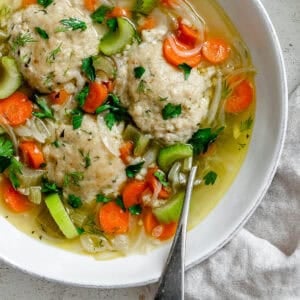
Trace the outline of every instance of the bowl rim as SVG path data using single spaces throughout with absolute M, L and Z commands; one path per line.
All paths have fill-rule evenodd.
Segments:
M 199 264 L 217 252 L 233 239 L 239 232 L 255 211 L 260 204 L 268 190 L 276 173 L 282 153 L 286 136 L 288 119 L 288 89 L 287 76 L 283 53 L 277 33 L 269 15 L 261 0 L 252 0 L 256 7 L 262 14 L 266 22 L 266 24 L 272 36 L 275 47 L 275 51 L 278 62 L 278 67 L 280 71 L 280 76 L 282 81 L 281 88 L 282 91 L 280 96 L 282 99 L 282 120 L 280 126 L 280 132 L 278 135 L 277 149 L 273 163 L 272 169 L 269 173 L 267 178 L 266 178 L 264 186 L 259 196 L 254 204 L 247 214 L 233 231 L 225 237 L 223 239 L 215 248 L 202 257 L 186 265 L 185 268 L 187 270 Z M 138 282 L 134 284 L 128 283 L 130 284 L 98 285 L 93 285 L 76 283 L 71 281 L 57 279 L 55 278 L 46 276 L 39 273 L 28 270 L 7 259 L 0 257 L 0 262 L 3 262 L 15 269 L 19 270 L 24 273 L 51 282 L 63 284 L 68 286 L 72 286 L 90 288 L 98 288 L 102 289 L 113 288 L 126 288 L 143 286 L 157 282 L 160 278 L 155 278 L 145 281 Z

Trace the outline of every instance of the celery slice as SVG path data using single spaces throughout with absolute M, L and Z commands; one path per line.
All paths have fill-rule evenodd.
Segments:
M 135 156 L 142 156 L 145 152 L 149 144 L 151 139 L 149 135 L 145 135 L 141 134 L 139 138 L 135 144 L 134 153 Z
M 157 0 L 137 0 L 136 5 L 135 11 L 139 13 L 144 14 L 146 15 L 151 13 L 151 12 L 155 7 L 157 3 Z
M 1 73 L 0 80 L 0 99 L 4 99 L 12 95 L 20 86 L 22 81 L 20 72 L 18 70 L 15 60 L 11 58 L 5 56 L 0 59 L 0 75 Z
M 133 25 L 128 19 L 122 18 L 117 18 L 118 28 L 115 32 L 109 32 L 104 36 L 100 42 L 100 44 L 99 48 L 102 53 L 108 56 L 113 55 L 119 53 L 124 49 L 126 45 L 131 44 L 132 41 L 135 35 L 135 29 Z
M 170 169 L 174 162 L 194 156 L 193 155 L 193 148 L 191 145 L 187 144 L 174 144 L 176 145 L 169 146 L 164 148 L 160 150 L 158 157 L 158 162 L 159 166 L 162 170 L 166 172 Z
M 184 192 L 180 192 L 174 196 L 164 205 L 160 207 L 156 208 L 153 209 L 153 214 L 155 215 L 159 222 L 163 223 L 168 224 L 172 222 L 176 222 L 179 220 L 181 213 L 184 200 L 185 193 Z
M 51 215 L 57 224 L 60 229 L 67 238 L 70 239 L 74 238 L 78 236 L 78 233 L 68 214 L 65 209 L 61 200 L 58 194 L 54 194 L 47 196 L 45 199 L 46 206 L 47 206 L 49 210 Z

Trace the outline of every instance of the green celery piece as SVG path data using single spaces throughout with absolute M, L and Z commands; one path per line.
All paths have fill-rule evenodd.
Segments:
M 138 14 L 139 13 L 146 15 L 150 14 L 153 9 L 154 9 L 157 4 L 158 1 L 156 0 L 137 0 L 135 10 Z

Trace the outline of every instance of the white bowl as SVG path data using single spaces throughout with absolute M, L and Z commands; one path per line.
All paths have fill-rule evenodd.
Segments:
M 287 121 L 287 88 L 285 70 L 279 42 L 270 20 L 260 1 L 256 0 L 239 1 L 231 0 L 218 0 L 238 29 L 248 45 L 252 54 L 254 64 L 258 70 L 257 83 L 257 111 L 253 137 L 248 154 L 239 174 L 231 187 L 219 204 L 203 222 L 188 234 L 186 265 L 190 267 L 204 260 L 226 244 L 242 227 L 252 214 L 264 196 L 274 176 L 284 141 Z M 71 253 L 48 245 L 33 239 L 16 229 L 2 217 L 0 223 L 0 257 L 8 263 L 26 272 L 49 279 L 69 284 L 93 287 L 125 287 L 143 285 L 156 281 L 160 276 L 169 248 L 169 244 L 146 255 L 137 255 L 110 261 L 96 261 L 92 258 Z

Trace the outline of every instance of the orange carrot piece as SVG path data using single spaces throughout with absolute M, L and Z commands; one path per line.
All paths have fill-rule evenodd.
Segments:
M 194 28 L 183 23 L 181 18 L 178 19 L 179 26 L 177 32 L 177 36 L 178 40 L 187 45 L 194 47 L 199 40 L 200 37 L 199 34 L 198 30 Z
M 153 229 L 159 225 L 159 223 L 156 218 L 152 212 L 152 209 L 148 208 L 145 208 L 143 212 L 142 218 L 145 231 L 147 234 L 152 236 Z
M 50 99 L 53 104 L 63 105 L 68 99 L 71 96 L 64 90 L 62 90 L 58 92 L 54 92 L 50 94 Z
M 33 106 L 31 101 L 29 101 L 28 97 L 24 94 L 20 92 L 15 92 L 14 94 L 9 97 L 5 99 L 0 101 L 0 115 L 6 120 L 8 124 L 14 127 L 17 126 L 24 124 L 28 118 L 30 118 L 32 114 Z
M 19 213 L 25 212 L 31 209 L 33 206 L 32 204 L 25 195 L 23 195 L 13 188 L 13 187 L 9 180 L 5 179 L 2 179 L 0 186 L 0 192 L 3 197 L 4 201 L 8 207 L 8 208 L 14 212 Z
M 109 93 L 113 92 L 115 85 L 115 83 L 114 82 L 110 80 L 111 81 L 105 82 L 102 83 L 106 86 Z
M 145 179 L 150 188 L 152 192 L 153 193 L 158 187 L 159 181 L 154 175 L 155 172 L 158 171 L 158 168 L 156 167 L 149 169 Z M 170 192 L 167 188 L 163 187 L 162 187 L 158 195 L 158 198 L 163 199 L 168 199 L 170 196 Z
M 182 44 L 178 41 L 175 44 L 177 49 L 174 49 L 171 44 L 170 40 L 173 37 L 169 37 L 164 40 L 163 48 L 163 52 L 164 56 L 168 63 L 172 65 L 177 67 L 181 64 L 185 63 L 189 65 L 191 68 L 195 67 L 201 62 L 202 56 L 200 51 L 194 55 L 182 55 L 178 54 L 178 50 L 182 53 L 187 50 L 190 50 L 186 45 Z
M 96 7 L 96 0 L 84 0 L 84 5 L 86 9 L 92 12 L 95 11 Z
M 177 0 L 161 0 L 161 3 L 166 6 L 168 7 L 172 7 L 176 5 L 177 3 L 178 5 Z
M 30 5 L 35 4 L 37 4 L 37 0 L 22 0 L 22 6 L 23 8 Z
M 108 203 L 103 205 L 100 209 L 99 216 L 99 222 L 102 229 L 105 233 L 112 234 L 123 234 L 127 232 L 129 227 L 129 213 L 122 210 L 123 209 L 114 202 L 112 201 Z
M 253 88 L 248 80 L 244 80 L 235 88 L 233 93 L 227 100 L 225 106 L 225 111 L 228 113 L 239 113 L 245 111 L 251 104 L 253 100 L 254 95 Z
M 90 90 L 83 107 L 83 110 L 88 113 L 95 113 L 96 109 L 104 103 L 108 96 L 108 90 L 105 84 L 101 83 L 93 82 L 89 85 Z
M 114 7 L 112 11 L 109 13 L 107 15 L 108 18 L 113 18 L 124 17 L 131 18 L 131 14 L 130 10 L 126 9 L 127 8 L 120 7 L 116 6 L 118 7 Z
M 31 141 L 26 141 L 21 143 L 20 143 L 19 147 L 21 151 L 23 159 L 27 165 L 34 169 L 39 169 L 45 162 L 44 156 L 38 145 L 35 142 Z
M 162 227 L 163 225 L 162 231 L 159 237 L 158 238 L 162 241 L 167 240 L 171 238 L 175 235 L 177 227 L 177 222 L 173 222 L 173 223 L 161 225 Z
M 144 22 L 140 25 L 138 29 L 140 30 L 138 31 L 146 30 L 150 30 L 156 27 L 156 21 L 154 17 L 150 16 L 146 17 L 148 18 L 145 18 Z
M 231 49 L 229 45 L 225 40 L 217 38 L 211 38 L 204 43 L 202 50 L 203 56 L 210 62 L 214 64 L 218 64 L 223 62 L 227 60 L 230 54 Z
M 120 151 L 120 157 L 125 164 L 127 164 L 129 163 L 129 159 L 130 157 L 133 153 L 134 145 L 132 141 L 127 141 L 121 146 Z
M 129 208 L 138 204 L 140 204 L 141 200 L 141 196 L 147 187 L 147 183 L 145 181 L 137 180 L 133 180 L 129 182 L 128 182 L 124 189 L 122 194 L 123 198 L 123 202 L 126 208 Z

